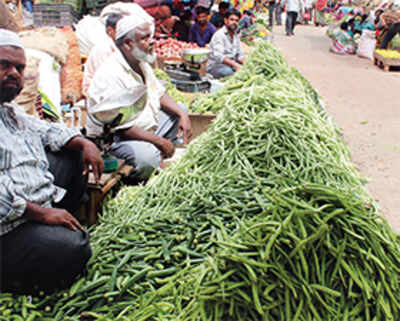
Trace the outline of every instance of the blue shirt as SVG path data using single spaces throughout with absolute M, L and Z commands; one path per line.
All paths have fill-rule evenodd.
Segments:
M 213 35 L 216 31 L 216 27 L 212 24 L 209 22 L 207 22 L 207 25 L 203 33 L 201 32 L 200 25 L 197 23 L 193 24 L 190 29 L 189 34 L 189 42 L 193 42 L 197 43 L 200 47 L 204 47 L 205 45 L 209 43 Z

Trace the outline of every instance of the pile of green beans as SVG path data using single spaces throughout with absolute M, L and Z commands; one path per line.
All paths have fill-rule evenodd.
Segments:
M 282 70 L 269 79 L 255 74 L 252 83 L 217 98 L 221 108 L 209 130 L 190 144 L 183 158 L 152 178 L 146 185 L 123 188 L 105 207 L 99 223 L 91 231 L 93 255 L 89 263 L 88 275 L 80 279 L 69 289 L 52 296 L 36 297 L 25 307 L 27 315 L 33 315 L 32 320 L 149 320 L 181 321 L 300 320 L 305 321 L 328 320 L 395 320 L 400 313 L 400 254 L 399 237 L 378 213 L 361 177 L 351 164 L 349 152 L 336 127 L 325 113 L 319 100 L 309 83 L 281 61 Z M 11 295 L 2 294 L 0 303 L 12 304 L 7 320 L 13 320 L 10 315 L 22 316 L 23 296 L 10 301 Z M 265 63 L 271 63 L 270 57 L 265 57 Z
M 185 95 L 185 94 L 178 90 L 174 84 L 172 83 L 171 79 L 168 74 L 164 71 L 160 69 L 154 69 L 154 72 L 157 78 L 163 82 L 164 82 L 164 86 L 168 95 L 173 98 L 176 102 L 179 102 L 185 104 L 185 106 L 190 106 L 191 102 Z
M 280 54 L 278 50 L 272 46 L 266 41 L 258 41 L 256 46 L 246 58 L 244 66 L 237 72 L 233 76 L 229 77 L 225 83 L 224 87 L 214 94 L 209 94 L 199 95 L 191 104 L 190 109 L 192 112 L 203 113 L 217 113 L 224 107 L 223 105 L 224 97 L 230 94 L 240 88 L 244 88 L 253 85 L 255 81 L 269 80 L 280 74 L 287 73 L 292 70 L 288 65 L 284 57 Z

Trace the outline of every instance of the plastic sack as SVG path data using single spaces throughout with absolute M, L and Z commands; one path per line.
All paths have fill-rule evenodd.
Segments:
M 66 39 L 64 35 L 58 28 L 54 27 L 44 27 L 21 32 L 18 34 L 21 38 L 25 48 L 35 49 L 46 53 L 54 57 L 61 64 L 65 63 L 68 55 L 68 44 Z
M 25 51 L 27 58 L 34 57 L 40 59 L 39 70 L 39 83 L 38 88 L 41 92 L 45 94 L 47 100 L 50 104 L 54 110 L 54 114 L 60 115 L 61 105 L 61 95 L 60 74 L 61 66 L 57 62 L 54 57 L 44 52 L 37 50 L 28 48 Z
M 26 67 L 24 73 L 24 86 L 22 92 L 13 100 L 17 103 L 25 110 L 25 112 L 37 118 L 40 118 L 36 110 L 36 102 L 39 83 L 40 76 L 39 71 L 40 59 L 33 57 L 27 57 Z
M 96 43 L 101 42 L 107 41 L 108 36 L 106 33 L 105 25 L 99 17 L 96 17 L 88 15 L 81 19 L 75 27 L 76 30 L 75 33 L 77 37 L 80 50 L 80 54 L 87 57 L 92 49 Z
M 376 45 L 375 32 L 370 30 L 363 30 L 361 36 L 359 40 L 357 52 L 357 56 L 364 58 L 367 58 L 373 60 L 373 55 Z

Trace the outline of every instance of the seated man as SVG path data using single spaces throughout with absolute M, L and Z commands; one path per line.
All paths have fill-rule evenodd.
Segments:
M 242 18 L 239 21 L 239 27 L 240 31 L 246 30 L 247 29 L 251 27 L 254 23 L 254 19 L 255 17 L 253 13 L 249 10 L 244 10 Z
M 134 166 L 134 171 L 130 178 L 137 180 L 146 180 L 156 168 L 160 167 L 162 159 L 171 157 L 175 150 L 175 144 L 179 141 L 177 136 L 181 135 L 184 143 L 187 143 L 191 135 L 191 127 L 188 115 L 171 97 L 166 94 L 165 90 L 155 76 L 150 64 L 154 63 L 156 57 L 153 48 L 152 24 L 139 16 L 133 15 L 122 18 L 117 25 L 116 45 L 119 49 L 105 61 L 97 72 L 89 89 L 89 98 L 87 130 L 89 136 L 95 137 L 102 134 L 103 129 L 95 120 L 91 113 L 96 105 L 105 100 L 115 96 L 123 90 L 131 90 L 143 85 L 147 85 L 146 102 L 123 127 L 119 126 L 114 128 L 115 136 L 110 152 L 118 158 L 125 159 L 128 164 Z
M 215 13 L 211 16 L 210 21 L 217 29 L 222 28 L 224 25 L 224 18 L 226 13 L 229 9 L 230 7 L 230 3 L 225 1 L 223 1 L 219 3 L 218 8 L 218 12 Z
M 92 48 L 85 64 L 83 81 L 82 82 L 82 89 L 83 93 L 87 98 L 87 93 L 90 83 L 93 78 L 96 71 L 99 67 L 106 59 L 109 56 L 117 49 L 114 44 L 116 32 L 116 28 L 117 22 L 123 17 L 119 14 L 112 14 L 106 18 L 106 32 L 108 37 L 106 42 L 101 41 Z
M 91 165 L 97 180 L 102 173 L 103 165 L 99 152 L 94 144 L 80 136 L 79 132 L 59 124 L 45 122 L 28 115 L 12 101 L 23 89 L 23 78 L 26 61 L 24 49 L 20 38 L 11 31 L 0 29 L 0 130 L 3 138 L 0 143 L 0 291 L 10 291 L 18 293 L 31 293 L 37 290 L 51 291 L 71 284 L 79 274 L 83 272 L 91 255 L 88 234 L 71 214 L 79 208 L 87 179 L 83 176 Z M 49 170 L 49 162 L 53 162 L 52 170 L 63 175 L 55 179 Z M 53 152 L 62 151 L 51 155 L 51 159 L 46 157 L 45 147 Z M 67 165 L 63 166 L 63 155 L 67 155 Z M 84 170 L 82 174 L 82 159 Z
M 189 34 L 189 42 L 197 43 L 201 47 L 205 47 L 210 41 L 213 35 L 216 31 L 216 27 L 208 21 L 208 13 L 209 15 L 208 9 L 204 7 L 198 6 L 196 9 L 196 16 L 197 14 L 196 22 L 191 26 Z
M 240 12 L 235 9 L 231 9 L 226 13 L 225 20 L 225 26 L 218 30 L 213 36 L 210 43 L 210 51 L 211 49 L 210 57 L 207 64 L 207 71 L 216 79 L 232 75 L 235 71 L 239 70 L 244 61 L 244 55 L 239 36 L 237 35 L 239 19 L 240 19 Z

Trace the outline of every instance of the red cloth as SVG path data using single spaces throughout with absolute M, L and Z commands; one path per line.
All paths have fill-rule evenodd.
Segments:
M 145 11 L 150 15 L 156 20 L 162 20 L 167 19 L 171 17 L 171 12 L 169 7 L 165 5 L 161 5 L 163 6 L 158 6 L 149 8 L 145 8 Z
M 316 6 L 316 10 L 321 11 L 327 6 L 327 0 L 317 0 Z

